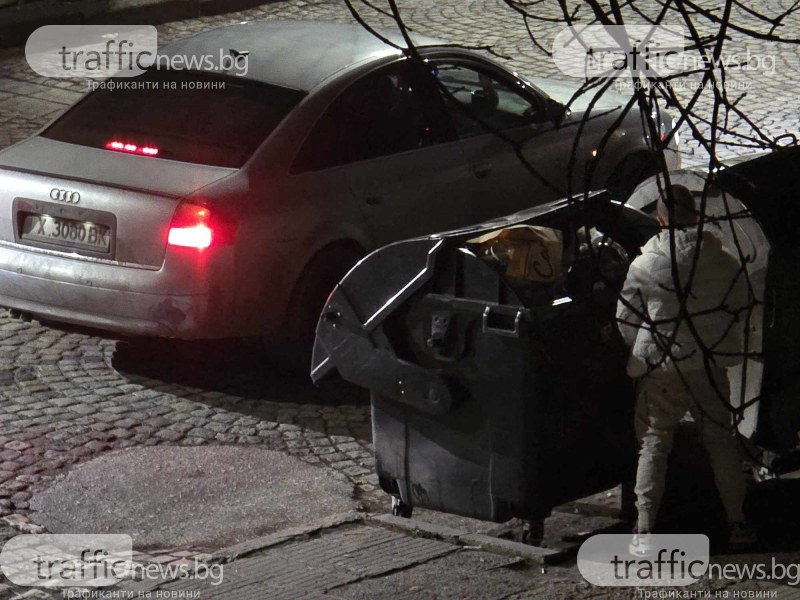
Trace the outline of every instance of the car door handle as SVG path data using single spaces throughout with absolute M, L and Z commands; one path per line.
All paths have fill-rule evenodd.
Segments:
M 492 170 L 492 165 L 488 162 L 483 162 L 470 165 L 470 172 L 478 179 L 484 179 L 490 175 Z
M 369 205 L 376 205 L 380 204 L 382 200 L 382 196 L 378 194 L 372 194 L 364 197 L 364 202 Z

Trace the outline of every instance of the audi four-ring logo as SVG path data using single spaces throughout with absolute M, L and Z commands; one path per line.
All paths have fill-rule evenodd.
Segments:
M 50 192 L 50 197 L 52 200 L 75 204 L 79 203 L 81 197 L 79 192 L 64 189 L 54 188 Z

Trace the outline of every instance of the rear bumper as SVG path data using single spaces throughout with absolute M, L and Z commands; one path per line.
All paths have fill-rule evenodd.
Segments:
M 203 277 L 193 277 L 186 271 L 197 270 L 197 265 L 170 270 L 165 264 L 159 271 L 87 261 L 41 253 L 3 244 L 0 248 L 0 305 L 26 312 L 39 318 L 95 328 L 125 335 L 196 339 L 226 337 L 237 334 L 235 325 L 224 316 L 231 313 L 230 300 L 217 290 L 232 288 L 213 283 L 213 273 L 219 270 L 205 262 Z M 170 293 L 179 289 L 190 293 Z
M 79 290 L 73 290 L 78 294 L 66 292 L 63 286 L 59 286 L 59 292 L 63 294 L 64 304 L 57 306 L 23 297 L 0 294 L 0 305 L 32 314 L 38 318 L 94 328 L 132 336 L 149 336 L 186 339 L 224 337 L 205 330 L 195 317 L 198 313 L 204 313 L 208 300 L 202 296 L 159 296 L 94 288 L 88 295 Z M 101 313 L 112 304 L 130 308 L 124 316 L 111 312 Z M 88 300 L 80 309 L 70 306 L 78 297 Z M 41 288 L 27 279 L 25 284 L 35 289 Z M 0 274 L 0 286 L 7 289 L 5 279 Z

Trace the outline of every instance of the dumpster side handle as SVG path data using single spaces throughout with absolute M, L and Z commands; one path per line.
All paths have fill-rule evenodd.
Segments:
M 492 306 L 487 305 L 483 311 L 482 320 L 482 332 L 519 338 L 520 334 L 520 325 L 523 315 L 523 309 L 517 309 L 513 317 L 513 321 L 511 321 L 512 314 L 500 312 L 492 312 Z M 512 327 L 507 327 L 503 325 L 509 325 Z

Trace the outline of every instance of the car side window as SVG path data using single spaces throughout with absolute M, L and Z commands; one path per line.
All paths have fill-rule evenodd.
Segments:
M 542 116 L 540 107 L 534 98 L 514 88 L 514 81 L 505 80 L 492 73 L 455 63 L 438 63 L 434 71 L 445 97 L 445 101 L 459 137 L 463 138 L 483 134 L 494 129 L 501 130 L 527 125 L 540 121 Z
M 404 152 L 446 141 L 448 137 L 441 120 L 435 118 L 437 108 L 428 101 L 432 98 L 437 104 L 442 102 L 435 93 L 426 94 L 425 90 L 432 90 L 431 82 L 421 81 L 409 64 L 403 63 L 371 73 L 355 83 L 336 99 L 317 123 L 300 150 L 291 169 L 293 173 L 320 170 L 335 166 Z M 439 114 L 445 114 L 443 105 Z

